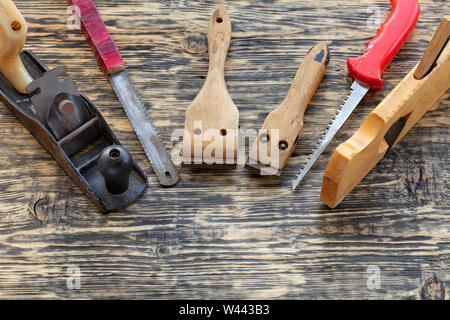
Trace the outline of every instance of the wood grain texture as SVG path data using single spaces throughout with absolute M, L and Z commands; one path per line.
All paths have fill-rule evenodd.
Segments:
M 153 174 L 136 137 L 110 85 L 103 75 L 81 31 L 67 29 L 66 0 L 17 0 L 16 4 L 28 21 L 29 33 L 25 48 L 33 50 L 50 68 L 65 63 L 78 87 L 94 101 L 120 139 L 149 176 L 150 186 L 143 198 L 122 212 L 103 217 L 4 105 L 0 107 L 0 298 L 292 298 L 296 299 L 341 298 L 401 298 L 420 299 L 427 290 L 427 280 L 435 275 L 447 298 L 450 285 L 450 205 L 448 194 L 450 183 L 448 93 L 370 173 L 336 210 L 328 210 L 319 199 L 322 175 L 333 149 L 352 135 L 372 110 L 418 62 L 443 16 L 450 8 L 448 0 L 420 0 L 422 12 L 416 29 L 384 75 L 384 89 L 378 93 L 369 93 L 297 193 L 290 192 L 290 183 L 349 91 L 351 80 L 347 76 L 346 59 L 361 54 L 377 30 L 366 24 L 375 11 L 367 12 L 369 6 L 381 8 L 382 22 L 390 12 L 390 2 L 375 0 L 309 1 L 283 0 L 248 1 L 238 0 L 225 2 L 233 24 L 232 40 L 225 68 L 225 76 L 230 94 L 240 111 L 240 128 L 259 130 L 269 112 L 283 100 L 301 61 L 311 47 L 319 41 L 327 41 L 331 56 L 328 70 L 306 113 L 303 135 L 279 182 L 252 176 L 243 167 L 233 171 L 204 171 L 181 168 L 183 182 L 175 189 L 161 189 Z M 196 96 L 207 75 L 208 63 L 206 35 L 209 18 L 219 1 L 182 0 L 124 1 L 96 0 L 96 5 L 121 52 L 130 74 L 167 146 L 179 151 L 180 143 L 171 139 L 172 131 L 183 128 L 186 108 Z M 381 289 L 367 289 L 367 267 L 378 266 L 381 272 Z M 81 272 L 81 289 L 67 289 L 69 266 L 78 266 Z

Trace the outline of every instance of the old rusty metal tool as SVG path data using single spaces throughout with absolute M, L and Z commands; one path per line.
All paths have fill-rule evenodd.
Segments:
M 295 190 L 303 179 L 311 169 L 349 117 L 369 90 L 380 91 L 383 84 L 381 76 L 384 71 L 402 47 L 414 29 L 419 17 L 420 8 L 417 0 L 390 0 L 392 7 L 391 13 L 386 21 L 377 32 L 376 37 L 367 43 L 367 50 L 361 57 L 349 59 L 347 64 L 350 75 L 354 80 L 352 87 L 352 91 L 344 105 L 341 107 L 334 120 L 321 140 L 305 166 L 297 177 L 292 183 L 292 189 Z
M 246 164 L 246 168 L 255 173 L 266 176 L 280 176 L 282 171 L 294 150 L 303 130 L 304 114 L 326 71 L 329 60 L 329 51 L 326 42 L 320 42 L 312 48 L 302 62 L 287 94 L 281 105 L 270 113 L 266 119 L 250 151 L 249 158 Z
M 231 20 L 224 4 L 220 4 L 214 12 L 209 22 L 208 37 L 209 69 L 205 83 L 195 99 L 187 109 L 186 114 L 182 156 L 183 166 L 218 169 L 228 169 L 236 168 L 237 164 L 238 133 L 239 127 L 239 111 L 233 101 L 227 89 L 224 74 L 225 63 L 231 40 Z
M 450 16 L 448 16 L 441 23 L 422 59 L 397 86 L 386 97 L 370 114 L 357 132 L 348 140 L 339 146 L 333 154 L 324 174 L 321 195 L 321 200 L 331 208 L 336 207 L 387 153 L 392 148 L 398 143 L 423 116 L 450 88 Z
M 103 213 L 119 210 L 133 202 L 143 193 L 147 186 L 147 178 L 141 169 L 122 146 L 94 104 L 83 94 L 78 92 L 73 81 L 66 75 L 67 69 L 63 65 L 50 71 L 31 51 L 21 51 L 26 38 L 27 28 L 26 22 L 11 0 L 1 0 L 0 5 L 0 76 L 0 98 L 50 154 L 97 207 Z
M 140 141 L 156 175 L 161 185 L 165 187 L 170 187 L 175 185 L 179 182 L 180 177 L 163 143 L 157 130 L 148 114 L 146 109 L 133 84 L 130 79 L 119 51 L 109 33 L 97 9 L 92 0 L 68 0 L 68 3 L 78 7 L 83 30 L 96 57 L 99 65 L 111 83 Z

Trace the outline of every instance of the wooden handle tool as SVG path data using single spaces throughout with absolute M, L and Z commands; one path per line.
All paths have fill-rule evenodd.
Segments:
M 149 160 L 161 186 L 168 187 L 173 187 L 180 181 L 180 177 L 164 144 L 156 127 L 148 114 L 147 109 L 138 93 L 125 68 L 125 64 L 115 43 L 111 37 L 100 14 L 92 0 L 68 0 L 68 3 L 78 7 L 83 31 L 95 55 L 99 65 L 109 80 L 130 121 L 141 144 Z
M 336 207 L 343 199 L 371 170 L 385 155 L 389 149 L 395 146 L 436 102 L 446 93 L 450 86 L 450 44 L 448 40 L 450 35 L 450 30 L 449 26 L 450 16 L 447 16 L 436 33 L 420 63 L 414 68 L 409 73 L 386 97 L 371 113 L 361 127 L 350 139 L 339 146 L 333 154 L 324 174 L 321 195 L 321 200 L 331 208 Z
M 186 114 L 182 157 L 184 166 L 188 166 L 212 168 L 236 168 L 237 158 L 239 112 L 228 92 L 224 76 L 224 67 L 231 39 L 231 21 L 224 4 L 220 4 L 215 11 L 210 21 L 208 34 L 209 68 L 208 76 L 200 92 L 188 108 Z
M 14 86 L 16 90 L 23 94 L 27 93 L 26 88 L 33 80 L 20 59 L 19 54 L 21 52 L 25 42 L 28 28 L 24 18 L 11 0 L 0 0 L 0 71 L 9 82 Z
M 280 176 L 283 169 L 295 148 L 296 144 L 302 133 L 305 112 L 326 71 L 329 60 L 329 51 L 326 42 L 321 42 L 312 48 L 304 59 L 299 68 L 287 95 L 281 105 L 270 113 L 266 119 L 250 151 L 249 159 L 246 164 L 246 168 L 261 175 L 271 175 Z

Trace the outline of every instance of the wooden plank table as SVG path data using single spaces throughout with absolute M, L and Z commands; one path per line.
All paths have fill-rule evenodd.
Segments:
M 81 31 L 67 29 L 66 0 L 17 0 L 16 4 L 29 23 L 29 36 L 25 48 L 33 50 L 50 67 L 66 64 L 78 87 L 94 101 L 118 136 L 149 176 L 150 186 L 144 196 L 124 211 L 102 216 L 50 156 L 4 106 L 0 104 L 0 292 L 0 298 L 256 298 L 310 299 L 327 298 L 447 298 L 450 285 L 450 204 L 448 194 L 450 183 L 448 93 L 335 210 L 330 210 L 319 201 L 322 174 L 332 150 L 354 132 L 370 112 L 419 60 L 441 19 L 450 12 L 448 0 L 421 0 L 421 15 L 417 28 L 385 74 L 385 86 L 382 92 L 369 94 L 352 116 L 329 150 L 296 193 L 290 191 L 290 184 L 317 139 L 349 92 L 351 80 L 347 77 L 346 58 L 363 53 L 365 42 L 374 36 L 376 29 L 368 23 L 378 7 L 383 22 L 391 8 L 388 0 L 323 0 L 226 1 L 233 25 L 232 41 L 225 72 L 230 93 L 240 110 L 241 128 L 259 130 L 267 113 L 282 101 L 303 57 L 317 41 L 327 40 L 331 54 L 329 69 L 307 112 L 303 136 L 279 183 L 250 175 L 242 166 L 234 171 L 205 171 L 180 168 L 183 182 L 173 190 L 160 188 L 141 147 L 110 85 L 101 72 Z M 182 0 L 124 1 L 96 0 L 97 5 L 128 66 L 129 73 L 169 148 L 178 146 L 170 140 L 173 130 L 183 128 L 186 109 L 203 84 L 208 68 L 206 39 L 207 23 L 218 1 Z M 381 275 L 380 288 L 369 288 L 367 280 L 378 267 Z M 80 289 L 69 289 L 71 270 L 80 270 Z

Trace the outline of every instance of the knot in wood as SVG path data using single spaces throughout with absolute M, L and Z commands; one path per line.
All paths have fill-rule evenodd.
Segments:
M 206 34 L 202 33 L 187 33 L 181 43 L 183 49 L 190 53 L 206 53 L 208 49 L 207 43 L 207 39 Z

